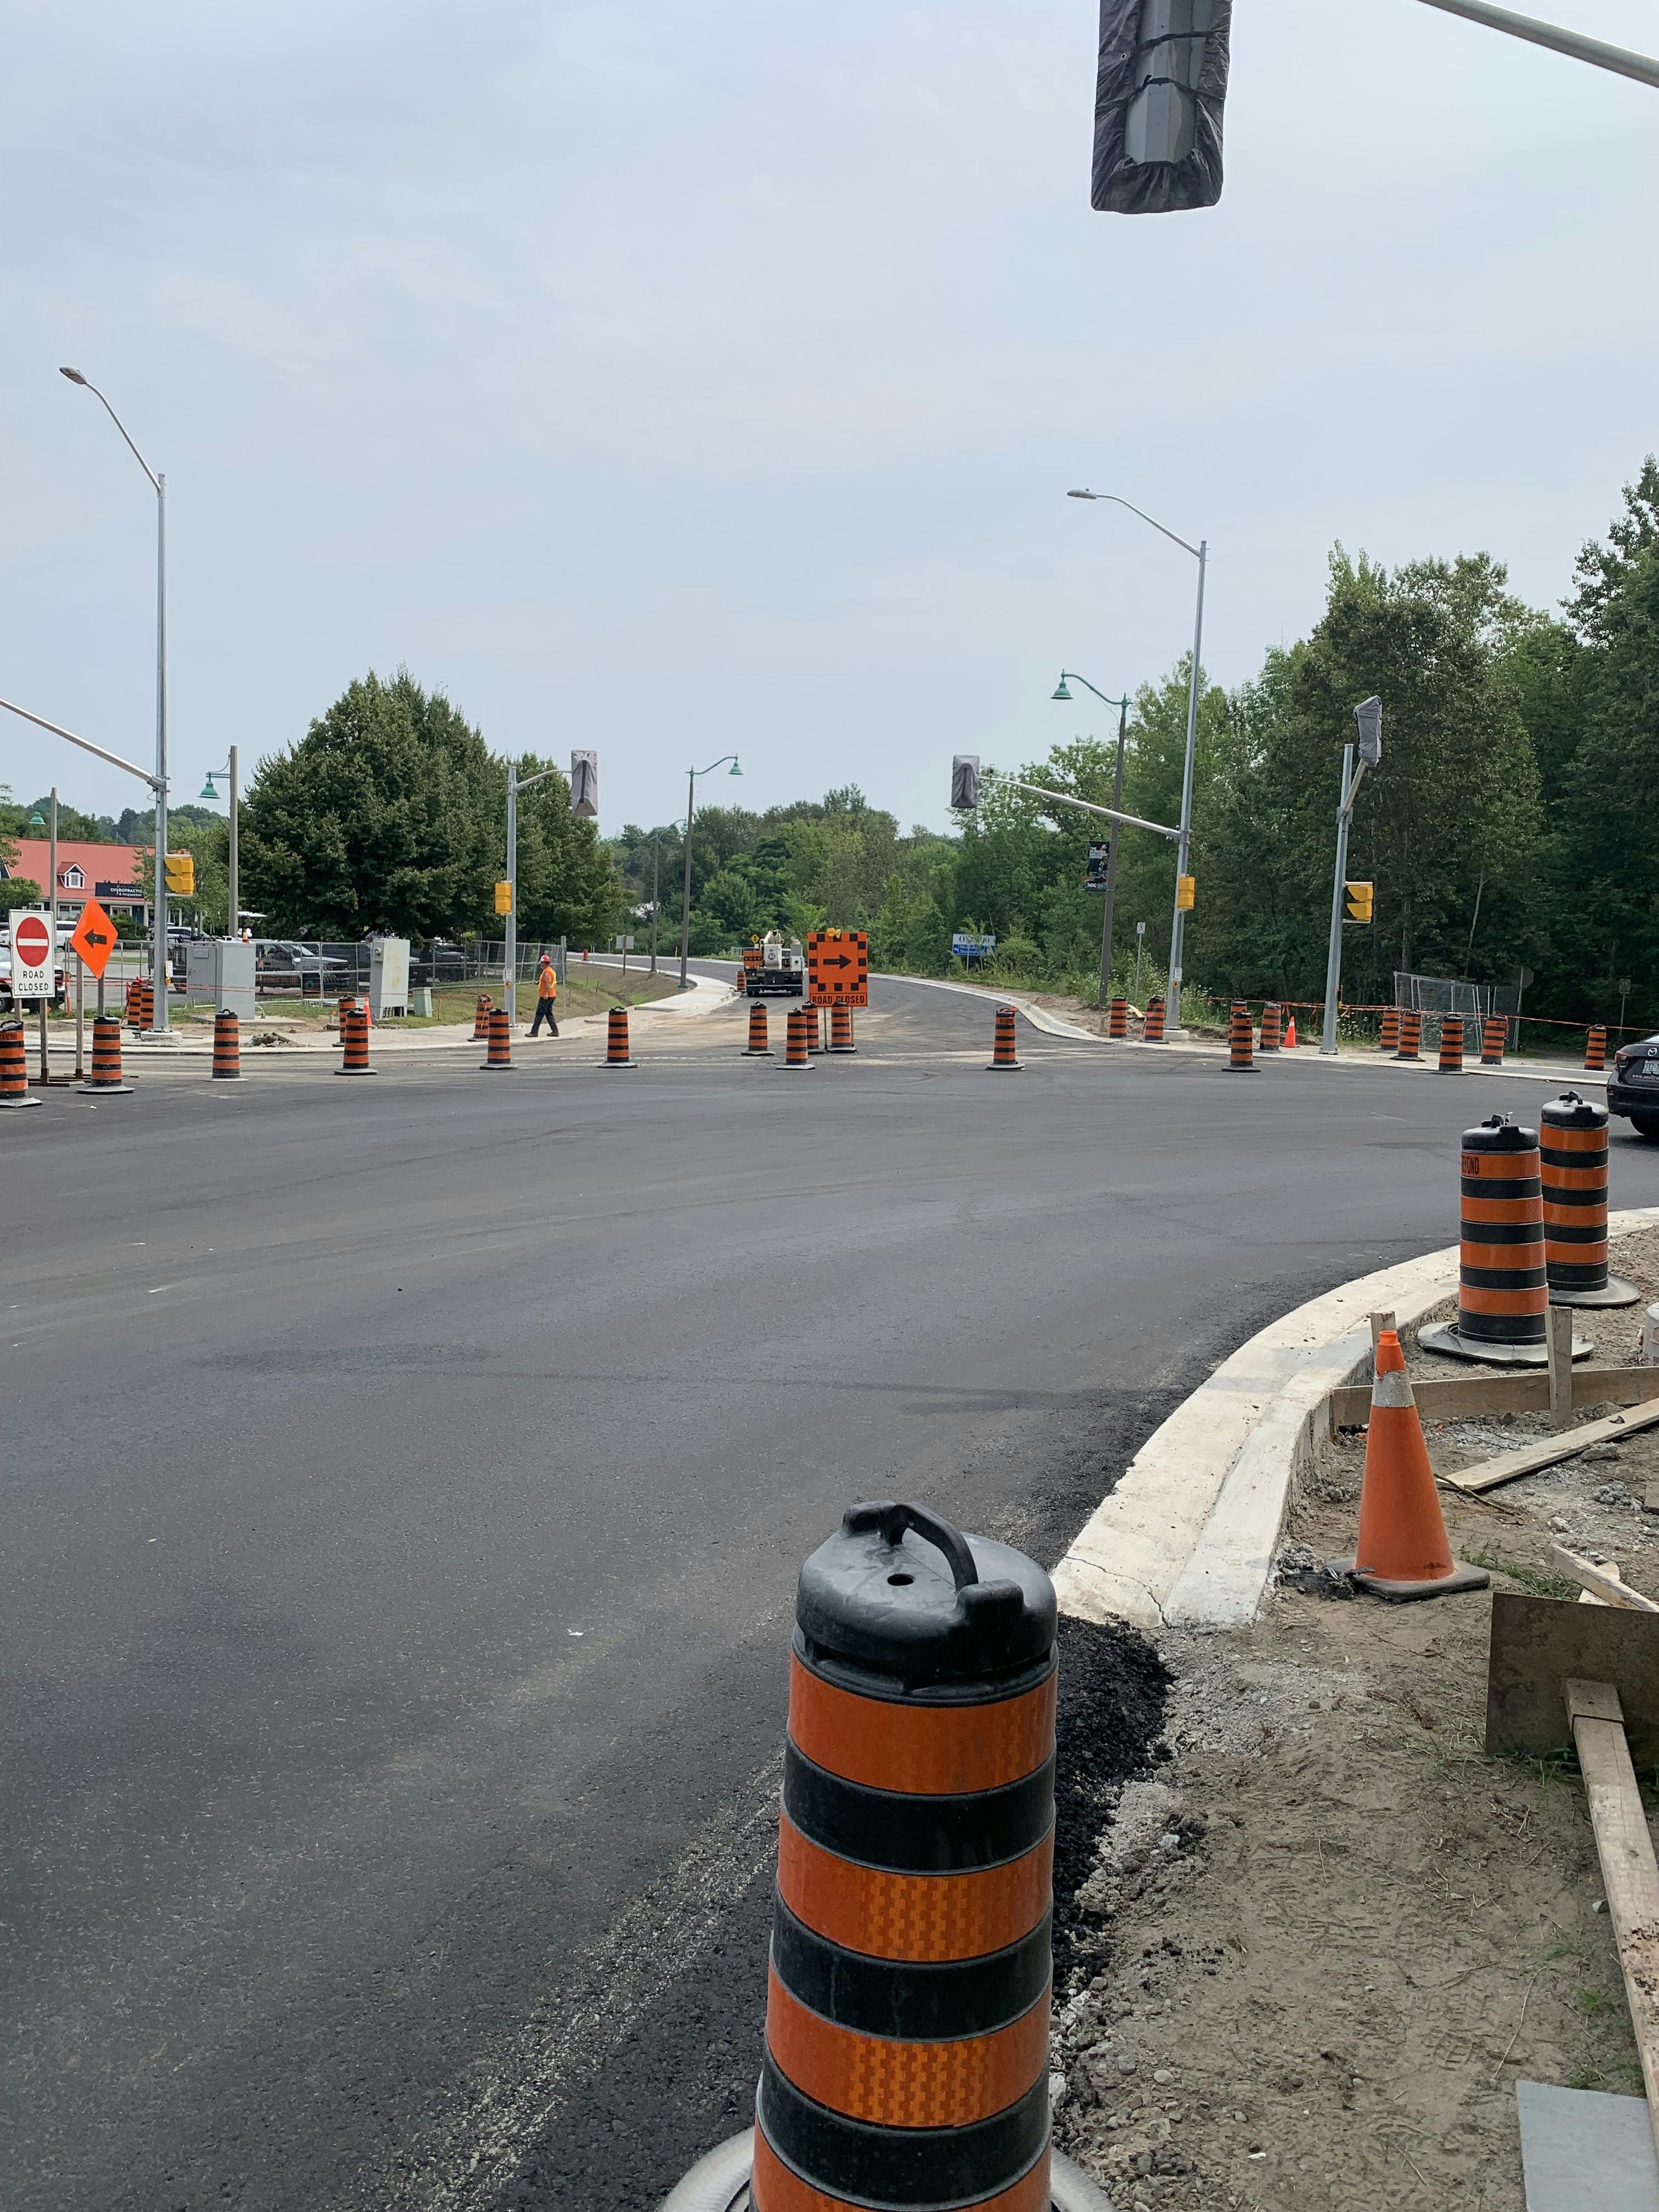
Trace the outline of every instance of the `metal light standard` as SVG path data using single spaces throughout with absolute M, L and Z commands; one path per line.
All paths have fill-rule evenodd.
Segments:
M 167 931 L 165 877 L 167 807 L 167 787 L 166 556 L 165 477 L 151 470 L 104 394 L 76 368 L 63 366 L 59 373 L 70 381 L 93 392 L 105 408 L 155 490 L 157 499 L 156 756 L 154 778 L 155 819 L 153 918 L 152 979 L 154 1007 L 152 1035 L 167 1036 L 169 1033 L 166 967 Z
M 653 831 L 653 883 L 650 972 L 653 975 L 657 972 L 659 899 L 659 860 L 660 832 Z
M 1350 741 L 1344 747 L 1341 793 L 1338 813 L 1335 876 L 1334 884 L 1321 1056 L 1337 1055 L 1338 1004 L 1340 981 L 1341 943 L 1348 837 L 1352 806 L 1367 767 L 1376 765 L 1381 757 L 1382 702 L 1374 696 L 1354 708 L 1358 735 L 1358 766 L 1355 766 L 1356 743 Z
M 723 757 L 708 768 L 689 771 L 688 808 L 686 819 L 679 988 L 688 988 L 689 927 L 691 877 L 691 836 L 696 781 L 730 762 L 729 774 L 733 776 L 742 775 L 736 754 Z
M 510 1032 L 516 1026 L 517 872 L 518 797 L 520 792 L 532 788 L 562 771 L 552 767 L 525 778 L 520 778 L 514 763 L 507 761 L 507 860 L 508 894 L 507 910 L 505 917 L 503 975 L 505 1003 Z
M 1116 869 L 1120 823 L 1114 817 L 1109 829 L 1103 922 L 1098 1005 L 1103 1009 L 1107 1004 L 1109 985 Z M 1114 700 L 1075 672 L 1062 671 L 1052 700 L 1069 703 L 1073 696 L 1066 688 L 1068 680 L 1080 682 L 1105 704 L 1119 706 L 1120 713 L 1113 798 L 1113 808 L 1121 810 L 1125 764 L 1127 696 Z M 1137 1000 L 1139 996 L 1139 974 L 1137 970 Z
M 1189 851 L 1205 586 L 1207 559 L 1207 539 L 1194 547 L 1119 495 L 1097 495 L 1086 489 L 1069 491 L 1067 496 L 1081 499 L 1121 504 L 1193 556 L 1199 565 L 1194 642 L 1190 675 L 1188 723 L 1177 852 L 1177 889 L 1172 923 L 1169 981 L 1170 1036 L 1179 1036 L 1185 910 L 1182 903 L 1182 889 L 1189 872 Z
M 239 877 L 239 805 L 238 748 L 231 746 L 227 768 L 208 773 L 200 799 L 217 804 L 219 795 L 214 785 L 214 775 L 228 776 L 229 815 L 228 870 L 228 934 L 233 940 L 240 938 Z

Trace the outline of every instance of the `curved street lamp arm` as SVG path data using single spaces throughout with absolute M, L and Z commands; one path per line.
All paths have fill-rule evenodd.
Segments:
M 98 387 L 84 378 L 79 380 L 99 399 L 159 496 L 162 494 L 161 483 L 146 462 L 108 400 Z
M 1129 501 L 1116 495 L 1099 495 L 1087 489 L 1068 491 L 1067 496 L 1098 501 L 1108 501 L 1123 506 L 1196 558 L 1201 557 L 1200 549 L 1194 546 Z
M 120 757 L 5 699 L 0 699 L 0 708 L 15 714 L 112 764 L 135 775 L 155 790 L 161 789 L 158 777 Z
M 1103 693 L 1088 679 L 1076 672 L 1061 670 L 1060 681 L 1082 682 L 1086 688 L 1105 704 L 1117 706 L 1125 712 L 1130 702 L 1127 696 L 1121 698 L 1114 697 Z
M 694 769 L 690 772 L 694 780 L 710 774 L 716 769 L 737 760 L 739 757 L 735 754 L 724 756 L 707 768 L 701 769 Z

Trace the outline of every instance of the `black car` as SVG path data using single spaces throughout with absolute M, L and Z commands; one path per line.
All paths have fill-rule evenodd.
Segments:
M 1609 1113 L 1628 1118 L 1638 1133 L 1644 1138 L 1659 1139 L 1659 1033 L 1637 1043 L 1619 1048 L 1607 1079 L 1607 1101 Z

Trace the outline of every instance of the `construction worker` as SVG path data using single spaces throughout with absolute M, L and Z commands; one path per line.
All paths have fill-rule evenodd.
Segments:
M 538 980 L 538 1002 L 530 1033 L 532 1039 L 537 1036 L 544 1018 L 552 1036 L 557 1036 L 559 1033 L 556 1013 L 557 993 L 557 976 L 550 955 L 544 951 L 540 959 Z

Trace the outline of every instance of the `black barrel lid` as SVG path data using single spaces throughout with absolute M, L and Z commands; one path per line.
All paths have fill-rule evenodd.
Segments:
M 1597 1128 L 1607 1125 L 1609 1118 L 1606 1109 L 1580 1097 L 1577 1093 L 1569 1091 L 1542 1107 L 1540 1118 L 1544 1125 L 1554 1127 Z
M 1528 1152 L 1537 1149 L 1539 1140 L 1537 1132 L 1512 1121 L 1501 1113 L 1492 1115 L 1485 1122 L 1464 1132 L 1462 1141 L 1462 1150 L 1468 1152 Z
M 1052 1582 L 1037 1564 L 1010 1546 L 962 1533 L 924 1507 L 910 1503 L 874 1502 L 849 1508 L 836 1534 L 817 1548 L 801 1569 L 797 1599 L 798 1648 L 808 1662 L 832 1679 L 841 1675 L 872 1695 L 900 1696 L 912 1691 L 946 1697 L 1007 1696 L 1020 1687 L 1020 1678 L 1041 1679 L 1053 1663 L 1058 1607 Z

